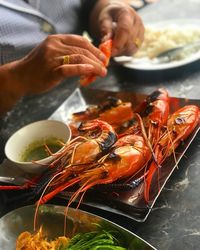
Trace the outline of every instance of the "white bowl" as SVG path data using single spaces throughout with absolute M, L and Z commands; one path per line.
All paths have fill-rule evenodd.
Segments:
M 66 143 L 71 139 L 71 131 L 68 125 L 60 121 L 52 120 L 41 120 L 43 121 L 38 121 L 30 124 L 20 129 L 13 134 L 8 140 L 5 146 L 5 153 L 7 158 L 13 163 L 24 171 L 24 172 L 36 174 L 43 172 L 47 168 L 49 163 L 56 157 L 52 155 L 42 159 L 36 161 L 38 162 L 25 161 L 24 162 L 22 158 L 28 148 L 35 143 L 48 140 L 50 138 L 56 138 Z M 63 150 L 64 146 L 57 151 L 59 152 Z

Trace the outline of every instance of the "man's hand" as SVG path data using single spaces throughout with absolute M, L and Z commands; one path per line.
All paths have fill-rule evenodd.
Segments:
M 99 49 L 92 45 L 90 41 L 82 36 L 74 35 L 50 35 L 37 47 L 33 49 L 31 53 L 19 62 L 16 74 L 22 79 L 17 79 L 23 84 L 24 84 L 23 88 L 26 90 L 26 94 L 34 94 L 43 92 L 55 87 L 59 82 L 65 78 L 75 76 L 79 76 L 93 74 L 100 76 L 105 76 L 107 72 L 103 64 L 106 59 L 103 53 Z M 67 61 L 63 59 L 67 57 Z
M 135 10 L 130 6 L 122 1 L 111 1 L 99 0 L 95 7 L 91 16 L 91 21 L 93 21 L 93 25 L 92 29 L 95 30 L 94 23 L 95 16 L 97 20 L 96 25 L 96 29 L 99 33 L 98 36 L 100 36 L 103 41 L 112 38 L 113 40 L 113 45 L 112 56 L 131 55 L 136 52 L 141 45 L 143 41 L 144 37 L 144 26 L 141 19 Z
M 11 109 L 20 98 L 26 95 L 43 93 L 47 91 L 59 84 L 64 79 L 68 77 L 77 76 L 90 75 L 92 74 L 103 77 L 106 75 L 107 71 L 104 65 L 106 60 L 105 56 L 99 49 L 92 45 L 90 41 L 82 36 L 72 35 L 50 35 L 40 44 L 25 57 L 19 60 L 0 66 L 0 115 Z

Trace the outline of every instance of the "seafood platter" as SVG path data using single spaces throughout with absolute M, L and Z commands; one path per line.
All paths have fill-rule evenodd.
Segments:
M 155 202 L 170 176 L 177 166 L 192 141 L 199 130 L 199 100 L 192 100 L 181 98 L 170 97 L 167 89 L 158 89 L 151 93 L 147 96 L 143 94 L 127 92 L 116 92 L 82 88 L 84 89 L 76 89 L 74 93 L 54 112 L 50 118 L 71 122 L 72 132 L 74 126 L 73 122 L 90 120 L 89 116 L 97 117 L 108 122 L 118 133 L 118 142 L 115 143 L 114 150 L 117 148 L 117 143 L 122 143 L 119 147 L 118 152 L 122 153 L 131 152 L 129 137 L 131 133 L 136 134 L 134 122 L 130 125 L 126 123 L 132 116 L 131 110 L 136 110 L 140 117 L 143 117 L 142 122 L 139 118 L 139 122 L 144 131 L 145 142 L 151 141 L 146 152 L 144 145 L 134 145 L 133 148 L 140 152 L 141 158 L 141 168 L 137 165 L 139 160 L 137 158 L 133 171 L 134 173 L 123 178 L 123 171 L 120 166 L 115 181 L 107 181 L 101 177 L 98 184 L 89 189 L 81 202 L 89 206 L 119 214 L 129 217 L 137 221 L 144 221 L 149 214 Z M 113 162 L 114 168 L 118 168 L 118 160 L 114 158 L 117 151 L 111 152 L 106 154 L 107 160 Z M 157 143 L 158 138 L 163 138 L 162 151 L 162 155 L 158 156 L 153 144 L 159 145 L 161 142 Z M 166 125 L 162 128 L 157 124 L 159 115 L 166 116 L 164 119 L 168 120 L 168 126 Z M 156 158 L 150 163 L 152 167 L 149 169 L 149 159 L 147 166 L 143 163 L 143 159 L 148 156 L 148 148 L 150 151 L 150 155 Z M 128 165 L 134 166 L 137 153 L 133 153 L 133 157 L 128 158 Z M 69 199 L 71 194 L 70 190 L 66 190 L 59 195 L 64 198 Z M 184 125 L 188 124 L 192 125 L 190 132 Z M 96 108 L 102 109 L 102 113 L 95 113 Z M 128 144 L 128 148 L 123 144 L 125 137 L 128 141 L 124 144 Z M 170 138 L 170 142 L 166 140 L 166 136 Z M 142 143 L 137 136 L 136 141 Z M 168 134 L 170 133 L 174 134 L 174 138 Z M 122 122 L 126 128 L 121 127 Z M 195 109 L 194 113 L 189 108 Z M 174 118 L 176 122 L 169 120 Z M 102 163 L 106 166 L 106 160 Z M 179 136 L 175 132 L 176 128 Z M 120 146 L 124 149 L 120 151 Z M 166 155 L 168 150 L 170 155 Z M 151 123 L 150 128 L 147 124 Z M 168 128 L 166 132 L 164 127 Z M 179 143 L 175 141 L 180 139 Z M 112 178 L 115 178 L 113 172 Z M 168 104 L 165 106 L 167 100 Z M 174 130 L 170 132 L 169 129 Z M 153 119 L 155 124 L 152 123 Z
M 80 204 L 100 210 L 123 215 L 137 221 L 141 222 L 145 220 L 149 214 L 162 190 L 173 171 L 177 168 L 179 162 L 199 130 L 199 101 L 171 97 L 167 90 L 163 88 L 157 89 L 148 95 L 128 92 L 116 92 L 82 88 L 77 88 L 72 94 L 48 119 L 53 120 L 59 120 L 66 123 L 70 126 L 72 135 L 71 139 L 60 153 L 54 153 L 55 159 L 43 173 L 18 186 L 0 186 L 0 189 L 31 190 L 33 194 L 37 195 L 37 208 L 57 197 L 64 199 L 67 209 L 73 204 L 78 208 Z

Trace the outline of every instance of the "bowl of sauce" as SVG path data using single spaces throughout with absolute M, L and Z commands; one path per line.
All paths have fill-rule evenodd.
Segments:
M 71 131 L 68 125 L 60 121 L 52 120 L 42 120 L 30 124 L 23 127 L 14 133 L 8 140 L 5 146 L 5 153 L 7 158 L 13 163 L 24 171 L 24 172 L 36 174 L 38 173 L 42 173 L 55 158 L 57 154 L 63 150 L 71 138 Z

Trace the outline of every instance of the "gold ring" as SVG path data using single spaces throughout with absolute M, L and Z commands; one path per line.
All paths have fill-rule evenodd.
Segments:
M 68 55 L 64 55 L 63 58 L 63 64 L 70 64 L 70 56 Z
M 134 42 L 135 45 L 138 49 L 141 45 L 141 40 L 138 38 L 136 38 Z

